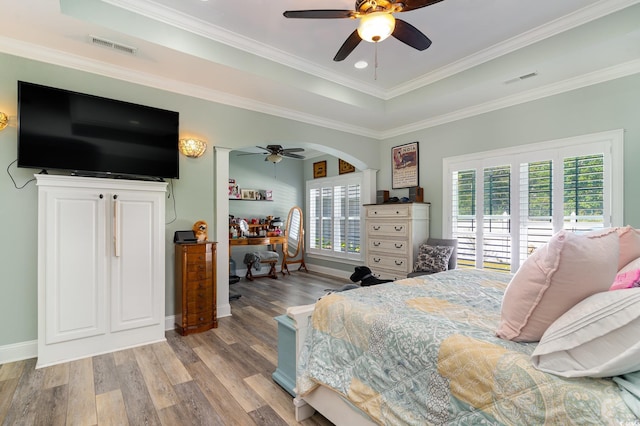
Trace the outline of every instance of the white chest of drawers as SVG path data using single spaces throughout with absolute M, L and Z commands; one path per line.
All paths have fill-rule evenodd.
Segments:
M 374 275 L 382 279 L 399 279 L 406 278 L 407 274 L 412 271 L 418 252 L 420 244 L 426 242 L 429 236 L 429 203 L 397 203 L 389 204 L 365 205 L 366 264 L 372 271 Z

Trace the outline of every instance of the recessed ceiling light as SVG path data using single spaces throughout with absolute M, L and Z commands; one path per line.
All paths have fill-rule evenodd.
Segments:
M 363 69 L 367 67 L 368 65 L 369 64 L 365 61 L 362 60 L 357 62 L 354 65 L 355 68 L 359 69 Z

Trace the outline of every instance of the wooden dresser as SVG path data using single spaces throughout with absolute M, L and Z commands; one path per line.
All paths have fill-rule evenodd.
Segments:
M 412 270 L 417 257 L 420 244 L 426 242 L 429 236 L 429 203 L 394 203 L 386 204 L 365 205 L 366 264 L 371 269 L 373 274 L 382 279 L 391 279 L 395 280 L 405 278 Z
M 175 269 L 176 277 L 175 281 L 176 293 L 175 301 L 176 305 L 176 330 L 182 335 L 186 335 L 201 332 L 217 327 L 216 303 L 216 242 L 204 242 L 203 243 L 175 244 Z

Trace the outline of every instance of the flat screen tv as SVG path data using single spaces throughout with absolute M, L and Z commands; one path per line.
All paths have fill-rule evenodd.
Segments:
M 178 148 L 179 114 L 175 112 L 111 99 L 18 81 L 18 104 L 19 125 L 18 138 L 18 167 L 69 171 L 73 174 L 104 177 L 145 178 L 158 179 L 179 177 L 179 155 Z

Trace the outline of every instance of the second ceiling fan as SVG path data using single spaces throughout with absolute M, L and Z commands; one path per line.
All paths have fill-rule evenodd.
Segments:
M 256 146 L 266 152 L 263 154 L 269 154 L 265 157 L 265 161 L 269 161 L 275 164 L 281 161 L 285 157 L 300 159 L 305 159 L 304 155 L 296 154 L 304 151 L 304 148 L 284 148 L 280 145 L 267 145 L 266 147 Z M 253 155 L 258 153 L 246 153 L 244 154 L 238 154 L 241 155 Z
M 432 43 L 430 39 L 419 30 L 410 24 L 394 17 L 393 13 L 405 12 L 417 9 L 437 3 L 443 0 L 357 0 L 355 4 L 355 10 L 337 10 L 333 9 L 319 10 L 307 10 L 285 11 L 283 15 L 287 18 L 320 19 L 331 19 L 342 18 L 361 19 L 358 27 L 345 41 L 335 56 L 333 61 L 342 61 L 357 47 L 361 40 L 378 43 L 391 35 L 400 41 L 420 51 L 427 49 Z

